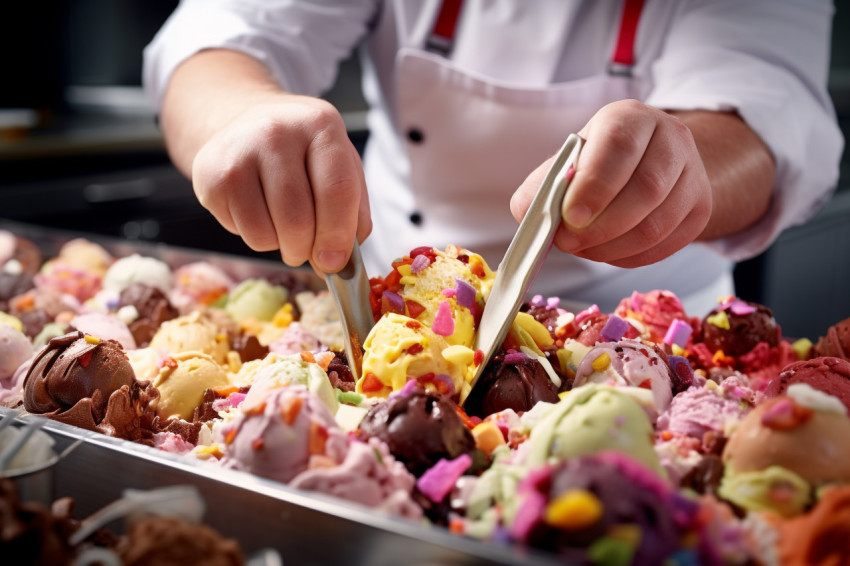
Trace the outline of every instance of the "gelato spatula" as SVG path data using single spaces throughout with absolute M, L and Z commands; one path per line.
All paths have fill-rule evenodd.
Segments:
M 342 324 L 345 352 L 348 359 L 350 369 L 355 380 L 360 378 L 363 353 L 362 344 L 374 324 L 374 320 L 369 299 L 369 283 L 358 244 L 355 242 L 350 258 L 342 270 L 334 274 L 325 274 L 326 283 L 337 307 Z
M 504 340 L 522 303 L 524 296 L 540 267 L 553 242 L 555 233 L 562 220 L 562 210 L 565 194 L 574 175 L 582 140 L 577 134 L 571 134 L 558 153 L 544 180 L 540 186 L 499 267 L 477 331 L 474 348 L 483 352 L 483 360 L 477 367 L 468 391 L 475 386 L 485 367 Z M 465 403 L 468 394 L 460 400 Z

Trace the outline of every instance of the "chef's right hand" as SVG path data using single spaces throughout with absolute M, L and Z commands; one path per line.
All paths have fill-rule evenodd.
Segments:
M 192 163 L 192 181 L 197 198 L 227 230 L 242 237 L 249 247 L 257 251 L 280 249 L 283 262 L 296 267 L 308 261 L 319 271 L 335 272 L 342 268 L 352 250 L 355 238 L 363 241 L 371 230 L 369 203 L 361 160 L 350 140 L 339 112 L 330 104 L 320 99 L 283 93 L 272 96 L 269 100 L 245 110 L 204 144 Z

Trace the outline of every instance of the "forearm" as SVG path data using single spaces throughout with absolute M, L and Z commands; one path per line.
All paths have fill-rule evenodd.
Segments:
M 179 170 L 188 177 L 191 176 L 193 160 L 202 146 L 215 134 L 245 110 L 257 104 L 281 98 L 286 96 L 261 63 L 248 55 L 231 50 L 218 49 L 201 51 L 185 61 L 174 72 L 165 93 L 160 119 L 160 124 L 170 157 Z
M 698 239 L 705 241 L 733 234 L 750 226 L 759 220 L 767 210 L 771 199 L 775 178 L 775 164 L 771 152 L 761 139 L 740 117 L 733 113 L 702 111 L 680 111 L 671 113 L 687 125 L 690 129 L 703 162 L 712 188 L 713 202 L 710 220 Z

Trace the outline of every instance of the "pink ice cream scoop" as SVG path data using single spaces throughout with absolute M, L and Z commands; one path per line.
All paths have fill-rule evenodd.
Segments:
M 668 410 L 660 415 L 657 422 L 657 430 L 670 432 L 688 436 L 700 441 L 710 432 L 725 437 L 744 417 L 752 408 L 746 392 L 733 388 L 726 390 L 722 386 L 717 388 L 699 387 L 692 387 L 674 397 Z
M 320 462 L 328 466 L 335 466 L 344 461 L 348 446 L 348 439 L 344 431 L 338 427 L 332 415 L 319 398 L 300 385 L 292 385 L 272 390 L 263 404 L 251 406 L 250 411 L 243 411 L 232 424 L 223 430 L 225 451 L 222 464 L 227 467 L 246 471 L 285 483 L 289 482 L 297 475 Z
M 133 335 L 127 325 L 115 316 L 104 313 L 93 312 L 75 316 L 70 322 L 71 326 L 85 333 L 96 337 L 102 340 L 114 340 L 120 343 L 124 350 L 133 350 L 138 348 Z
M 659 412 L 665 411 L 670 405 L 673 395 L 672 386 L 675 378 L 664 353 L 656 346 L 636 340 L 624 339 L 617 342 L 601 343 L 587 353 L 578 366 L 573 384 L 574 388 L 589 382 L 598 383 L 607 383 L 612 382 L 617 385 L 632 386 L 651 390 L 655 409 Z

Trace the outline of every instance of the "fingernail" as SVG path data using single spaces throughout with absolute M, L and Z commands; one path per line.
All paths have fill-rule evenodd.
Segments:
M 344 252 L 321 251 L 318 255 L 319 264 L 324 271 L 332 272 L 336 272 L 344 267 L 346 258 Z
M 592 214 L 591 210 L 586 205 L 576 204 L 569 207 L 566 212 L 564 219 L 569 226 L 575 228 L 583 228 L 590 222 Z

